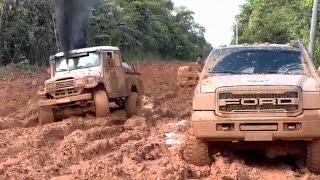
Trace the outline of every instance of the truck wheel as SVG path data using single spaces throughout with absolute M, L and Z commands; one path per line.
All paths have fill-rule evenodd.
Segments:
M 96 115 L 97 118 L 101 118 L 105 117 L 110 113 L 109 104 L 109 100 L 107 95 L 105 91 L 103 90 L 97 90 L 94 95 L 94 99 Z
M 133 92 L 126 100 L 125 105 L 125 110 L 128 118 L 133 116 L 136 115 L 140 115 L 141 113 L 141 101 L 139 96 L 138 93 Z
M 202 166 L 209 165 L 211 162 L 212 161 L 209 155 L 209 150 L 207 142 L 197 138 L 194 133 L 194 131 L 191 126 L 187 133 L 186 140 L 186 146 L 183 154 L 184 156 L 185 161 L 190 164 L 192 164 L 198 166 Z
M 49 107 L 45 107 L 47 108 L 40 108 L 39 113 L 39 124 L 42 125 L 52 123 L 55 121 L 54 118 L 54 116 L 53 109 Z
M 211 163 L 211 159 L 209 154 L 209 150 L 208 143 L 202 140 L 197 138 L 194 133 L 194 130 L 190 127 L 187 133 L 186 141 L 186 145 L 185 149 L 183 153 L 184 158 L 187 163 L 192 164 L 198 166 L 203 166 L 208 165 Z
M 309 170 L 313 173 L 315 173 L 320 174 L 320 139 L 319 139 L 311 142 L 308 147 L 307 162 L 307 166 Z

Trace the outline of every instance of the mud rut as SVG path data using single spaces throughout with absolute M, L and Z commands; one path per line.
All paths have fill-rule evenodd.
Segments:
M 15 74 L 9 78 L 0 78 L 0 130 L 0 178 L 29 179 L 125 179 L 193 179 L 201 178 L 208 179 L 319 179 L 320 177 L 309 173 L 303 164 L 303 160 L 290 157 L 283 157 L 275 159 L 269 159 L 262 155 L 255 152 L 234 152 L 223 150 L 213 155 L 215 160 L 211 166 L 203 167 L 197 167 L 184 163 L 182 158 L 183 142 L 187 121 L 190 115 L 193 88 L 179 89 L 176 84 L 177 69 L 186 63 L 176 62 L 146 62 L 141 64 L 141 68 L 145 81 L 146 95 L 143 99 L 144 109 L 144 117 L 136 117 L 126 120 L 124 111 L 115 111 L 109 118 L 95 119 L 89 115 L 85 117 L 73 117 L 63 121 L 43 126 L 37 126 L 37 111 L 35 106 L 36 98 L 34 94 L 37 88 L 47 76 L 42 72 L 27 74 Z

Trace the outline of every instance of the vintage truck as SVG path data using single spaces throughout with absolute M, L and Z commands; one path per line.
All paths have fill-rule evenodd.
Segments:
M 308 151 L 304 150 L 307 160 L 307 166 L 312 172 L 320 173 L 320 80 L 319 75 L 304 45 L 298 42 L 283 45 L 273 44 L 238 45 L 214 49 L 209 56 L 195 91 L 193 102 L 193 112 L 186 140 L 186 146 L 184 150 L 184 158 L 189 163 L 201 166 L 211 163 L 210 151 L 214 151 L 214 145 L 234 148 L 238 146 L 247 147 L 254 145 L 263 150 L 273 150 L 282 147 L 289 151 L 301 150 L 297 144 L 304 144 Z M 279 151 L 275 150 L 280 155 L 284 155 Z
M 121 108 L 124 108 L 128 117 L 139 114 L 141 110 L 141 102 L 140 97 L 143 92 L 143 84 L 140 74 L 134 66 L 130 66 L 124 62 L 119 48 L 108 46 L 102 46 L 98 47 L 94 47 L 74 50 L 70 52 L 70 58 L 66 59 L 62 52 L 50 57 L 51 73 L 51 79 L 45 81 L 45 86 L 37 93 L 42 99 L 38 102 L 39 110 L 39 120 L 40 124 L 44 124 L 51 123 L 62 117 L 67 117 L 71 115 L 80 115 L 89 112 L 95 113 L 95 117 L 106 117 L 110 112 L 110 108 L 112 104 Z

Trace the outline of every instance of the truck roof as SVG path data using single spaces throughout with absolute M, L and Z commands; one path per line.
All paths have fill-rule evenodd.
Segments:
M 94 52 L 100 50 L 112 51 L 116 51 L 121 50 L 117 47 L 111 46 L 96 46 L 98 47 L 93 47 L 78 49 L 70 51 L 71 54 L 76 54 L 90 52 Z M 56 54 L 52 57 L 60 57 L 64 56 L 64 52 L 60 52 Z
M 234 49 L 263 49 L 276 50 L 274 49 L 281 50 L 299 50 L 299 47 L 293 46 L 289 44 L 243 44 L 239 45 L 223 46 L 221 46 L 213 50 L 217 50 Z

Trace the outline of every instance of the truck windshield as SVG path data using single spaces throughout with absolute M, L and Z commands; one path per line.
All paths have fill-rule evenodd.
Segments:
M 56 72 L 59 72 L 68 71 L 68 66 L 70 71 L 71 70 L 82 69 L 86 68 L 95 67 L 100 65 L 99 54 L 95 53 L 88 53 L 87 55 L 83 56 L 76 57 L 70 58 L 68 64 L 65 58 L 61 58 L 56 60 Z
M 302 63 L 301 52 L 297 51 L 285 50 L 252 50 L 246 49 L 248 50 L 243 50 L 225 53 L 218 52 L 212 53 L 207 64 L 207 68 L 209 71 L 209 73 L 220 74 L 218 73 L 241 74 L 303 74 L 303 68 Z

